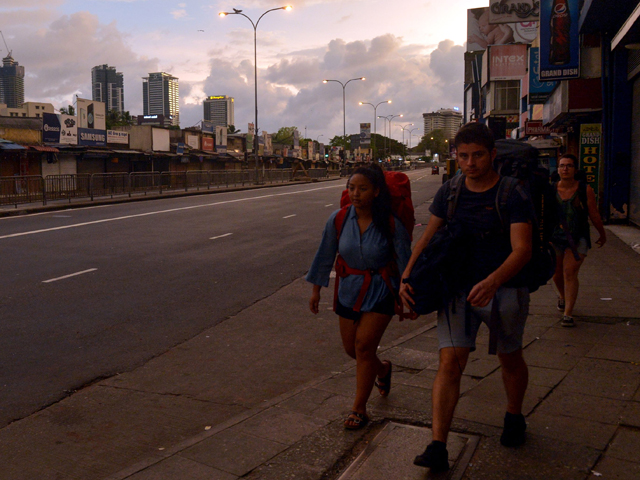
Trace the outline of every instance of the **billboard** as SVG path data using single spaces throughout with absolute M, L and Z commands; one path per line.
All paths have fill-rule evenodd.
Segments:
M 216 126 L 215 142 L 216 144 L 216 152 L 221 153 L 225 153 L 227 150 L 227 127 L 223 126 Z
M 364 148 L 369 148 L 371 141 L 371 123 L 360 123 L 360 146 Z
M 579 0 L 541 0 L 540 5 L 540 80 L 561 80 L 579 77 L 579 57 L 580 53 L 579 34 Z
M 214 151 L 214 142 L 213 138 L 209 137 L 203 137 L 202 140 L 202 150 L 207 151 Z
M 107 131 L 105 130 L 92 129 L 82 128 L 78 128 L 78 145 L 93 146 L 101 146 L 106 147 L 107 143 Z
M 106 120 L 105 103 L 81 98 L 77 98 L 78 126 L 80 128 L 89 129 L 106 130 Z
M 526 22 L 535 21 L 539 21 L 540 4 L 540 0 L 521 0 L 517 1 L 509 0 L 490 0 L 490 7 L 489 22 L 492 24 Z
M 540 68 L 539 61 L 539 47 L 531 47 L 529 51 L 529 91 L 528 104 L 544 104 L 549 97 L 552 91 L 555 89 L 556 83 L 555 81 L 541 81 L 539 75 Z
M 129 142 L 129 135 L 127 132 L 121 131 L 107 130 L 107 143 L 114 144 L 123 144 L 127 145 Z
M 249 152 L 253 151 L 254 142 L 255 134 L 255 127 L 253 123 L 248 123 L 248 127 L 246 139 L 246 148 L 247 152 Z
M 263 139 L 264 149 L 264 154 L 267 155 L 271 155 L 273 152 L 272 139 L 271 135 L 264 131 L 262 135 Z
M 43 143 L 54 143 L 59 144 L 74 145 L 78 144 L 78 138 L 77 119 L 75 116 L 63 115 L 59 115 L 48 113 L 43 113 Z
M 214 134 L 215 132 L 215 127 L 213 123 L 214 122 L 203 120 L 201 126 L 201 131 L 204 133 Z
M 520 79 L 526 75 L 527 67 L 527 45 L 519 44 L 514 45 L 495 45 L 489 47 L 489 77 L 491 81 L 498 80 L 507 80 Z
M 473 51 L 486 50 L 489 45 L 502 45 L 516 43 L 531 44 L 537 36 L 537 22 L 531 21 L 513 23 L 491 24 L 489 19 L 490 11 L 489 7 L 468 9 L 467 34 L 467 51 Z

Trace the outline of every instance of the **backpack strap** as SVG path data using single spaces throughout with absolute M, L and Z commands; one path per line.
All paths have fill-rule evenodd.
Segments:
M 348 205 L 341 208 L 335 218 L 334 223 L 336 229 L 337 235 L 337 240 L 339 241 L 342 230 L 344 226 L 350 205 Z
M 503 176 L 500 180 L 495 202 L 496 208 L 500 221 L 503 232 L 509 232 L 509 216 L 507 206 L 508 200 L 514 190 L 515 190 L 519 183 L 518 179 L 514 177 Z
M 449 181 L 449 195 L 447 198 L 447 209 L 446 220 L 449 224 L 453 218 L 460 194 L 461 186 L 466 178 L 464 174 L 459 174 L 452 177 Z

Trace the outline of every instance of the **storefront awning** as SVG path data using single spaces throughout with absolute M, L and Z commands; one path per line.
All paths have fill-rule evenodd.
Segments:
M 7 141 L 9 140 L 0 139 L 0 149 L 5 150 L 26 150 L 27 148 L 13 142 Z
M 59 151 L 57 148 L 48 146 L 30 146 L 29 148 L 40 152 L 44 152 L 59 153 Z

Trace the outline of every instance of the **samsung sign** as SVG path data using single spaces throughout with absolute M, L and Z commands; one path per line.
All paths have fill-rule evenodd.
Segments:
M 78 145 L 95 146 L 106 146 L 107 142 L 107 135 L 106 130 L 102 130 L 82 128 L 78 128 Z

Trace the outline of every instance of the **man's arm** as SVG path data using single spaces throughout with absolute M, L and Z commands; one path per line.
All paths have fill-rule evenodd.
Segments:
M 422 235 L 414 247 L 411 256 L 403 273 L 401 279 L 408 278 L 419 256 L 426 247 L 433 236 L 437 231 L 440 228 L 445 224 L 445 220 L 432 214 L 426 227 Z M 406 308 L 411 308 L 414 303 L 411 297 L 414 292 L 410 285 L 401 282 L 399 294 Z
M 532 253 L 532 227 L 531 223 L 513 223 L 510 227 L 510 240 L 512 251 L 505 261 L 493 272 L 486 278 L 473 287 L 467 299 L 472 306 L 477 306 L 482 307 L 487 305 L 494 296 L 498 288 L 518 273 L 526 264 L 530 260 Z

